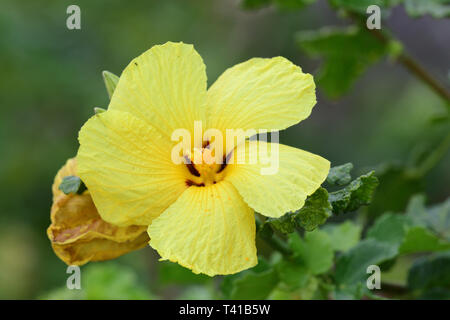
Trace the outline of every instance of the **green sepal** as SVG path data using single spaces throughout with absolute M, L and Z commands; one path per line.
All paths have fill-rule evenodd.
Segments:
M 87 189 L 85 185 L 78 176 L 67 176 L 62 179 L 62 180 L 58 188 L 64 193 L 66 194 L 66 195 L 71 193 L 74 194 L 81 194 Z
M 111 99 L 116 87 L 119 80 L 119 77 L 112 73 L 108 71 L 103 71 L 102 74 L 104 81 L 106 89 L 108 93 L 109 98 Z
M 106 109 L 98 107 L 95 107 L 94 109 L 94 113 L 97 114 L 102 113 L 107 111 Z

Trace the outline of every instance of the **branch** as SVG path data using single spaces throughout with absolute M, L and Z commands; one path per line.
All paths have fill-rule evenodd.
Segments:
M 426 84 L 441 97 L 446 101 L 450 102 L 450 91 L 430 74 L 430 73 L 415 60 L 413 58 L 403 51 L 396 59 L 411 73 L 421 80 Z M 365 20 L 358 15 L 351 12 L 346 12 L 349 17 L 363 28 L 366 29 L 375 37 L 385 45 L 389 45 L 389 44 L 393 39 L 385 33 L 384 33 L 377 29 L 367 29 L 365 24 Z M 449 102 L 446 107 L 450 108 L 450 104 Z
M 445 86 L 440 83 L 423 67 L 414 59 L 406 53 L 402 52 L 397 58 L 400 63 L 414 75 L 421 80 L 446 101 L 450 103 L 450 93 Z M 391 41 L 385 34 L 376 29 L 368 30 L 386 45 Z

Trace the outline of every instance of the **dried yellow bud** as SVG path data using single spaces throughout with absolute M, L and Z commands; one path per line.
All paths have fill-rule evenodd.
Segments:
M 53 202 L 51 210 L 51 224 L 47 230 L 48 237 L 51 241 L 55 254 L 68 265 L 82 265 L 90 261 L 98 261 L 112 259 L 129 252 L 146 246 L 149 240 L 147 232 L 147 226 L 138 226 L 118 227 L 102 220 L 93 202 L 88 190 L 80 194 L 71 193 L 66 195 L 58 187 L 65 176 L 76 176 L 76 159 L 69 159 L 56 175 L 52 188 L 53 196 Z

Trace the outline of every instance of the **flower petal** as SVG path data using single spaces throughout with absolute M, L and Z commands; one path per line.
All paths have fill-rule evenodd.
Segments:
M 157 250 L 163 259 L 168 259 L 190 269 L 196 273 L 204 273 L 210 276 L 221 274 L 232 274 L 251 267 L 257 264 L 255 240 L 255 227 L 254 214 L 231 184 L 225 181 L 213 185 L 204 187 L 191 187 L 182 194 L 180 198 L 149 226 L 150 245 Z
M 111 99 L 109 110 L 116 110 L 129 112 L 145 121 L 169 138 L 175 129 L 182 128 L 193 131 L 194 120 L 204 120 L 207 81 L 205 67 L 201 57 L 195 50 L 193 46 L 186 44 L 169 42 L 163 45 L 156 45 L 130 62 L 121 75 L 117 86 Z
M 100 217 L 88 191 L 86 191 L 82 194 L 65 194 L 58 189 L 63 177 L 72 175 L 77 176 L 77 165 L 75 159 L 69 159 L 64 167 L 60 169 L 56 176 L 52 187 L 53 195 L 53 204 L 51 210 L 51 224 L 47 230 L 48 237 L 51 241 L 53 249 L 56 255 L 68 265 L 82 265 L 90 261 L 98 261 L 112 259 L 129 252 L 146 246 L 148 241 L 148 236 L 146 232 L 146 227 L 138 226 L 118 227 L 110 224 L 104 221 Z
M 326 178 L 330 167 L 329 161 L 317 155 L 295 148 L 280 144 L 267 143 L 262 141 L 251 141 L 245 143 L 245 152 L 246 160 L 244 164 L 239 164 L 235 155 L 234 164 L 230 164 L 225 179 L 233 184 L 239 192 L 247 204 L 257 212 L 269 217 L 279 217 L 288 212 L 300 209 L 304 204 L 306 197 L 314 192 Z M 262 174 L 260 169 L 269 170 L 271 164 L 267 163 L 272 155 L 276 154 L 276 146 L 278 146 L 278 158 L 274 155 L 273 161 L 274 165 L 278 160 L 278 168 L 273 166 L 276 170 L 276 174 Z M 266 156 L 260 153 L 260 150 L 267 150 Z M 255 159 L 254 163 L 250 163 L 250 159 Z
M 316 101 L 314 81 L 312 75 L 303 73 L 302 69 L 283 57 L 276 57 L 271 59 L 255 58 L 239 64 L 225 71 L 209 89 L 207 94 L 208 114 L 208 126 L 224 131 L 226 129 L 254 129 L 281 130 L 293 125 L 308 117 Z
M 175 165 L 171 159 L 171 142 L 162 136 L 153 128 L 141 120 L 128 113 L 110 110 L 93 116 L 82 128 L 79 134 L 80 148 L 77 155 L 79 176 L 90 191 L 97 209 L 104 220 L 117 225 L 149 225 L 151 221 L 165 210 L 186 188 L 183 167 Z

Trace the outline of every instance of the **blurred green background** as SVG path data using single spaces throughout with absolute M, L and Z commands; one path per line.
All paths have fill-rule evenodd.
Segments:
M 315 74 L 321 61 L 308 58 L 294 42 L 294 33 L 303 30 L 313 30 L 325 25 L 346 25 L 323 0 L 301 11 L 283 11 L 272 7 L 251 11 L 243 10 L 238 1 L 201 0 L 129 1 L 3 0 L 0 7 L 0 299 L 15 299 L 48 297 L 48 291 L 65 286 L 66 265 L 54 255 L 46 235 L 51 203 L 51 186 L 54 175 L 67 159 L 75 155 L 78 147 L 77 134 L 80 127 L 93 113 L 93 107 L 107 107 L 108 101 L 101 74 L 104 69 L 119 74 L 130 60 L 154 45 L 172 41 L 192 42 L 206 63 L 209 86 L 227 68 L 253 57 L 285 56 L 308 72 Z M 406 163 L 419 147 L 441 137 L 440 132 L 431 128 L 430 123 L 446 111 L 444 102 L 423 84 L 394 62 L 385 59 L 372 67 L 357 81 L 353 89 L 339 100 L 330 100 L 318 90 L 318 102 L 310 118 L 282 133 L 280 141 L 322 155 L 336 165 L 351 161 L 358 171 L 391 162 Z M 217 284 L 202 277 L 190 276 L 182 269 L 157 262 L 157 254 L 149 247 L 119 258 L 121 267 L 134 269 L 137 273 L 114 272 L 116 265 L 109 264 L 100 281 L 111 283 L 107 278 L 120 273 L 123 283 L 118 286 L 133 286 L 136 282 L 150 289 L 152 295 L 165 298 L 184 297 L 212 298 L 212 288 Z M 387 23 L 409 52 L 439 79 L 448 82 L 450 44 L 449 40 L 450 20 L 436 20 L 430 17 L 412 19 L 406 15 L 402 6 L 394 9 Z M 450 156 L 448 153 L 421 183 L 430 203 L 442 202 L 449 194 L 450 176 Z M 66 9 L 72 3 L 81 7 L 81 30 L 67 30 L 66 25 Z M 383 202 L 380 210 L 403 210 L 404 203 L 395 204 L 393 208 Z M 182 283 L 203 283 L 201 287 L 193 286 L 187 292 L 180 289 Z M 97 278 L 95 267 L 103 263 L 93 263 L 88 276 Z M 99 298 L 94 287 L 88 295 Z

